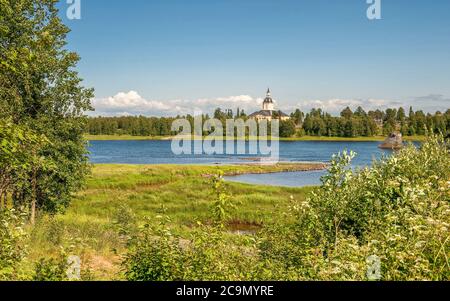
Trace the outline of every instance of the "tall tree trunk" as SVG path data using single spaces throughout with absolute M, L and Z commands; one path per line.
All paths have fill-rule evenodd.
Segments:
M 7 204 L 6 202 L 7 200 L 7 193 L 9 182 L 6 173 L 8 171 L 3 171 L 1 172 L 6 174 L 4 175 L 2 176 L 0 182 L 0 210 L 5 208 Z
M 36 199 L 37 195 L 36 190 L 36 168 L 34 165 L 32 173 L 32 192 L 31 207 L 31 211 L 30 222 L 33 226 L 35 224 L 36 212 Z
M 0 191 L 0 210 L 1 210 L 5 207 L 5 203 L 3 195 L 3 191 Z

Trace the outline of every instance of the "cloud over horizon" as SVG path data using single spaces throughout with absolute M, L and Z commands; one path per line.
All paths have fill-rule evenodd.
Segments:
M 133 115 L 156 116 L 171 116 L 193 114 L 197 111 L 205 113 L 211 113 L 217 108 L 231 108 L 235 109 L 239 108 L 248 112 L 260 108 L 263 98 L 254 98 L 248 95 L 243 95 L 212 98 L 201 98 L 193 100 L 182 100 L 178 99 L 162 101 L 145 99 L 135 91 L 119 92 L 115 96 L 99 99 L 94 99 L 93 104 L 95 112 L 88 114 L 94 116 L 116 116 Z
M 96 112 L 91 112 L 87 115 L 94 116 L 128 116 L 133 115 L 156 116 L 172 116 L 192 114 L 199 112 L 210 114 L 217 108 L 227 109 L 231 109 L 235 110 L 239 108 L 248 114 L 261 109 L 263 98 L 256 98 L 249 95 L 243 95 L 209 98 L 200 98 L 192 100 L 187 99 L 157 100 L 147 99 L 141 96 L 138 92 L 132 90 L 128 92 L 120 92 L 115 95 L 106 98 L 94 99 L 93 104 Z M 310 111 L 313 108 L 319 108 L 332 114 L 337 114 L 347 106 L 355 110 L 359 105 L 366 110 L 371 110 L 402 107 L 407 108 L 412 105 L 415 110 L 423 110 L 428 112 L 445 111 L 450 108 L 450 99 L 440 94 L 432 94 L 425 96 L 415 97 L 410 101 L 405 101 L 381 99 L 346 99 L 336 98 L 325 100 L 303 100 L 296 103 L 283 103 L 275 101 L 278 105 L 278 109 L 282 110 L 289 113 L 298 108 L 306 112 Z

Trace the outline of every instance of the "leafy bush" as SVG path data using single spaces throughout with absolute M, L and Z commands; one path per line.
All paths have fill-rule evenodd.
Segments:
M 133 281 L 158 281 L 181 280 L 241 280 L 250 279 L 256 273 L 252 272 L 257 264 L 255 255 L 257 251 L 255 241 L 244 238 L 244 243 L 238 246 L 230 245 L 224 225 L 229 215 L 230 210 L 234 208 L 224 186 L 222 175 L 220 174 L 212 178 L 212 183 L 214 199 L 212 203 L 213 224 L 210 226 L 199 223 L 197 229 L 193 230 L 190 239 L 186 240 L 174 234 L 168 226 L 170 219 L 158 216 L 159 221 L 155 227 L 148 221 L 140 232 L 137 237 L 133 238 L 123 264 L 126 278 Z
M 32 281 L 69 281 L 78 280 L 89 281 L 93 279 L 93 275 L 88 262 L 81 253 L 81 257 L 71 256 L 67 255 L 75 250 L 76 246 L 72 245 L 69 249 L 60 248 L 59 256 L 48 258 L 42 258 L 34 264 L 34 273 L 32 277 Z
M 18 276 L 18 266 L 26 254 L 26 247 L 25 243 L 26 233 L 24 229 L 25 221 L 25 215 L 13 209 L 8 210 L 0 210 L 0 280 L 17 280 Z
M 448 280 L 450 275 L 448 256 L 450 252 L 449 241 L 450 211 L 450 157 L 447 144 L 442 137 L 431 137 L 419 148 L 410 146 L 390 157 L 384 157 L 369 168 L 354 170 L 348 167 L 355 154 L 347 152 L 334 156 L 328 174 L 322 178 L 322 186 L 316 189 L 306 201 L 293 201 L 287 218 L 274 225 L 266 227 L 261 236 L 243 237 L 239 239 L 225 231 L 224 223 L 229 215 L 230 199 L 225 190 L 220 176 L 213 178 L 214 197 L 213 206 L 214 222 L 211 227 L 199 224 L 187 241 L 173 233 L 166 225 L 171 222 L 160 217 L 157 226 L 146 225 L 134 239 L 123 262 L 126 279 L 143 281 L 190 280 L 418 280 Z M 380 263 L 379 275 L 372 277 L 378 258 Z
M 197 281 L 210 281 L 223 280 L 227 281 L 246 280 L 255 278 L 258 273 L 256 269 L 258 264 L 256 255 L 257 251 L 255 243 L 250 239 L 238 246 L 230 244 L 226 234 L 221 228 L 201 225 L 194 231 L 189 240 L 183 239 L 175 234 L 166 226 L 165 222 L 161 222 L 156 226 L 146 225 L 135 242 L 130 248 L 123 263 L 126 278 L 131 281 L 178 281 L 182 280 Z
M 35 268 L 35 273 L 33 277 L 33 281 L 64 281 L 68 280 L 66 272 L 68 268 L 67 257 L 62 255 L 58 259 L 53 258 L 47 259 L 42 258 L 36 263 Z
M 147 222 L 143 228 L 138 237 L 133 238 L 132 246 L 123 263 L 126 268 L 125 275 L 128 280 L 137 281 L 161 281 L 178 280 L 178 268 L 181 250 L 178 245 L 176 240 L 173 239 L 169 229 L 165 228 L 163 224 L 153 227 Z
M 214 198 L 212 206 L 212 215 L 215 226 L 222 228 L 224 227 L 224 223 L 229 219 L 232 210 L 236 209 L 235 204 L 231 201 L 231 197 L 228 193 L 224 184 L 223 171 L 218 171 L 220 172 L 212 177 L 211 183 L 213 190 L 213 194 Z
M 133 211 L 129 207 L 125 205 L 121 205 L 114 214 L 114 219 L 113 224 L 119 235 L 123 237 L 129 237 L 136 232 L 137 228 L 137 219 Z
M 296 279 L 367 280 L 367 266 L 366 261 L 369 256 L 377 255 L 381 262 L 381 276 L 383 280 L 448 280 L 450 275 L 448 256 L 450 252 L 449 242 L 450 210 L 449 202 L 450 198 L 450 157 L 446 143 L 442 137 L 431 137 L 418 149 L 413 146 L 408 147 L 393 156 L 384 158 L 377 162 L 370 168 L 354 171 L 347 167 L 355 154 L 346 152 L 333 158 L 329 174 L 322 179 L 323 184 L 308 200 L 294 204 L 290 213 L 296 217 L 296 223 L 289 225 L 279 225 L 268 230 L 261 246 L 263 256 L 274 263 L 282 270 L 295 270 Z

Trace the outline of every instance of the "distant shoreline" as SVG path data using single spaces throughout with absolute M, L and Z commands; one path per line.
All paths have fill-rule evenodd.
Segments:
M 383 136 L 365 137 L 356 137 L 352 138 L 342 137 L 328 137 L 324 136 L 320 137 L 312 136 L 305 136 L 303 137 L 279 138 L 280 141 L 314 141 L 345 142 L 379 142 L 383 141 L 387 138 Z M 89 141 L 157 141 L 170 140 L 174 137 L 170 136 L 143 136 L 121 135 L 85 135 L 85 139 Z M 424 141 L 426 136 L 407 136 L 402 138 L 405 141 Z

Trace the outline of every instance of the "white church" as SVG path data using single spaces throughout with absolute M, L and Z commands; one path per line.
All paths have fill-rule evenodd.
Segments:
M 256 121 L 266 120 L 270 121 L 273 119 L 278 119 L 282 121 L 285 121 L 290 119 L 290 117 L 286 114 L 281 111 L 277 110 L 275 110 L 275 106 L 272 98 L 270 89 L 268 89 L 266 95 L 266 97 L 263 102 L 262 106 L 263 106 L 262 110 L 249 115 L 249 118 L 252 118 L 258 120 Z

